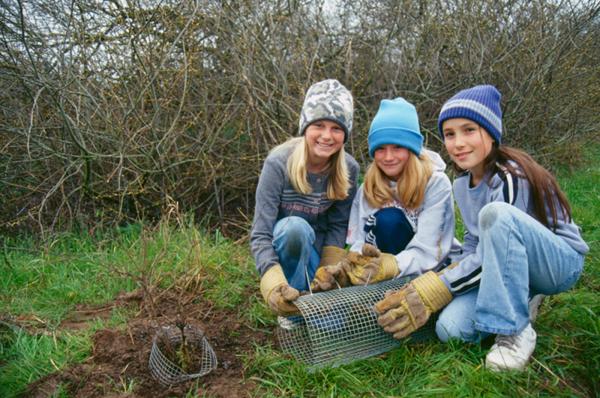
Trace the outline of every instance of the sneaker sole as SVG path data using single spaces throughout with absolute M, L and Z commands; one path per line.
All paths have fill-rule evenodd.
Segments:
M 520 367 L 511 367 L 503 366 L 493 363 L 489 363 L 486 359 L 485 366 L 485 367 L 491 371 L 496 372 L 513 371 L 517 371 L 521 372 L 525 369 L 529 362 L 530 361 L 528 361 Z

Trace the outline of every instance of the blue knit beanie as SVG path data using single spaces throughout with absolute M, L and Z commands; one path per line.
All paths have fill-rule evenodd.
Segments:
M 490 85 L 479 85 L 474 87 L 460 91 L 446 102 L 441 109 L 438 121 L 438 127 L 439 133 L 443 140 L 443 134 L 442 125 L 445 120 L 456 118 L 464 118 L 474 121 L 486 130 L 499 145 L 501 143 L 502 129 L 502 112 L 500 106 L 501 93 L 494 86 Z
M 423 141 L 423 137 L 420 132 L 418 116 L 415 107 L 404 99 L 400 97 L 392 100 L 386 99 L 381 101 L 379 109 L 371 124 L 368 135 L 368 140 L 369 154 L 372 158 L 376 149 L 381 146 L 389 144 L 399 145 L 410 150 L 418 156 L 421 152 Z

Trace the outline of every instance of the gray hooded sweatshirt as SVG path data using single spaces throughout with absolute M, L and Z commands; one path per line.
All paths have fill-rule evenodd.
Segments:
M 327 186 L 329 179 L 328 174 L 318 174 L 308 173 L 308 181 L 314 191 L 306 195 L 297 192 L 291 184 L 287 172 L 287 160 L 292 151 L 291 147 L 281 149 L 271 153 L 265 160 L 256 191 L 256 201 L 254 219 L 250 237 L 251 250 L 254 256 L 257 269 L 261 276 L 273 265 L 280 261 L 273 247 L 273 232 L 276 222 L 284 217 L 293 216 L 298 216 L 306 220 L 315 232 L 315 241 L 313 246 L 320 254 L 323 246 L 335 246 L 343 248 L 348 224 L 348 220 L 351 206 L 356 190 L 359 167 L 355 159 L 346 152 L 345 157 L 350 176 L 351 189 L 347 198 L 343 200 L 334 201 L 327 198 Z

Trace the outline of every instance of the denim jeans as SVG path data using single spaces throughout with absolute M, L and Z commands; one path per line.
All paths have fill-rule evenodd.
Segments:
M 366 234 L 365 241 L 377 247 L 380 251 L 395 255 L 404 250 L 413 237 L 414 233 L 413 228 L 402 210 L 392 207 L 387 207 L 379 210 L 369 217 L 364 227 Z
M 539 293 L 547 295 L 556 294 L 572 287 L 580 276 L 584 261 L 584 256 L 576 251 L 562 239 L 532 217 L 514 206 L 501 202 L 493 202 L 483 207 L 479 214 L 479 236 L 478 251 L 482 259 L 482 273 L 479 287 L 455 298 L 441 313 L 436 325 L 436 331 L 440 339 L 444 341 L 452 337 L 459 338 L 466 341 L 477 341 L 489 334 L 515 335 L 521 332 L 529 322 L 528 302 L 530 297 Z
M 320 255 L 313 245 L 315 240 L 315 233 L 312 227 L 303 218 L 296 216 L 289 216 L 281 219 L 276 223 L 273 233 L 274 238 L 273 245 L 289 285 L 300 291 L 304 291 L 309 290 L 309 283 L 313 280 L 315 273 L 320 261 Z

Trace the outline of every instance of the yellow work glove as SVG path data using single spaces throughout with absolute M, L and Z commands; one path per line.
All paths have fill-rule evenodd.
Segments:
M 435 272 L 430 271 L 413 280 L 398 291 L 386 293 L 386 297 L 375 304 L 375 310 L 378 315 L 378 322 L 386 332 L 392 333 L 394 338 L 399 339 L 404 338 L 425 324 L 431 315 L 446 306 L 452 299 L 452 295 L 444 283 Z
M 336 287 L 344 287 L 349 285 L 349 282 L 346 273 L 341 264 L 340 261 L 344 259 L 346 253 L 344 249 L 334 246 L 325 246 L 322 251 L 320 264 L 311 283 L 311 290 L 314 292 L 325 291 L 330 290 Z
M 397 262 L 395 256 L 380 252 L 377 248 L 370 244 L 363 244 L 362 255 L 351 251 L 347 257 L 344 266 L 350 280 L 353 285 L 364 285 L 368 283 L 375 283 L 390 279 L 398 275 L 399 271 Z
M 315 276 L 311 284 L 311 290 L 314 292 L 326 291 L 338 287 L 345 287 L 350 284 L 348 277 L 343 267 L 341 262 L 337 264 L 323 266 L 317 269 Z
M 346 255 L 346 251 L 342 248 L 335 246 L 324 246 L 322 249 L 320 262 L 318 267 L 329 265 L 333 265 L 339 263 L 343 259 L 344 259 Z
M 299 314 L 299 310 L 293 302 L 300 296 L 299 291 L 289 285 L 281 267 L 279 264 L 276 264 L 268 269 L 262 277 L 260 283 L 260 289 L 264 299 L 267 304 L 272 311 L 279 315 L 285 316 Z

